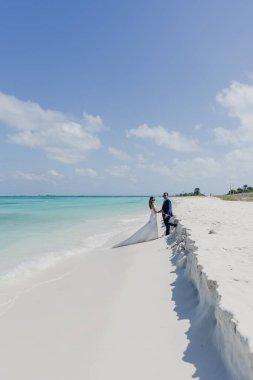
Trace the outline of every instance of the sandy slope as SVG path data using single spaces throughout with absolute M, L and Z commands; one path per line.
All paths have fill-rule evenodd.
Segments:
M 200 265 L 202 265 L 209 278 L 215 280 L 218 284 L 222 307 L 233 313 L 236 320 L 239 321 L 240 328 L 242 333 L 248 336 L 249 342 L 253 352 L 253 337 L 252 320 L 253 300 L 252 296 L 253 286 L 253 203 L 223 201 L 216 198 L 204 198 L 192 199 L 188 198 L 177 203 L 176 208 L 177 215 L 181 220 L 183 225 L 187 228 L 190 238 L 194 241 L 197 248 L 196 254 Z
M 253 232 L 253 203 L 223 201 L 216 198 L 200 198 L 190 198 L 175 200 L 176 205 L 175 210 L 182 224 L 187 229 L 187 238 L 185 242 L 185 251 L 184 256 L 186 260 L 188 277 L 194 282 L 199 291 L 200 304 L 213 315 L 215 325 L 214 334 L 214 341 L 220 351 L 220 355 L 232 372 L 234 377 L 239 380 L 253 380 L 253 331 L 252 327 L 253 309 L 252 293 L 253 289 Z

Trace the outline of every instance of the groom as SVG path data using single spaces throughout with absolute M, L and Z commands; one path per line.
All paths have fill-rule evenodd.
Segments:
M 170 233 L 170 226 L 176 227 L 178 225 L 175 223 L 170 223 L 170 218 L 173 216 L 172 211 L 172 207 L 171 202 L 169 199 L 168 194 L 166 191 L 163 195 L 164 201 L 162 207 L 162 213 L 163 219 L 166 229 L 166 235 L 169 235 Z

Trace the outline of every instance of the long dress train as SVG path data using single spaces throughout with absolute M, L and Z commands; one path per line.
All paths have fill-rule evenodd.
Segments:
M 157 217 L 157 213 L 153 210 L 151 210 L 150 218 L 149 219 L 147 223 L 138 230 L 131 236 L 125 240 L 121 242 L 115 246 L 113 247 L 118 247 L 128 245 L 135 244 L 152 240 L 156 239 L 159 237 L 158 230 Z

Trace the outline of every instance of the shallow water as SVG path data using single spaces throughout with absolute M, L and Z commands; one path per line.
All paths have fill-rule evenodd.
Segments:
M 123 226 L 131 223 L 131 216 L 137 213 L 148 213 L 148 197 L 69 197 L 47 196 L 40 196 L 36 197 L 0 197 L 0 239 L 1 243 L 0 254 L 0 276 L 15 275 L 21 271 L 26 272 L 36 268 L 49 266 L 62 257 L 68 256 L 87 249 L 93 248 L 101 244 L 114 233 L 118 232 Z

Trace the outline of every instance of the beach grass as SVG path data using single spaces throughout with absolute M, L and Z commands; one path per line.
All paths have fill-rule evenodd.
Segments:
M 237 194 L 230 194 L 218 196 L 217 197 L 223 200 L 228 201 L 243 201 L 252 202 L 253 200 L 253 193 L 241 193 Z

